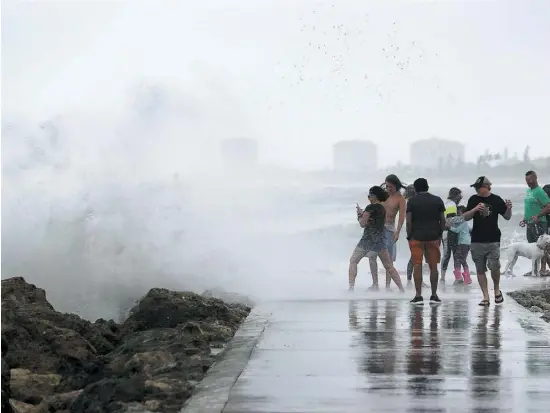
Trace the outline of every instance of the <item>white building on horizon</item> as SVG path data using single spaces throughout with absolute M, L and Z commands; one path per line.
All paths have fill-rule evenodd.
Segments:
M 433 169 L 437 169 L 441 166 L 453 167 L 460 163 L 464 162 L 465 158 L 465 145 L 460 142 L 451 140 L 436 138 L 435 137 L 414 142 L 410 146 L 410 165 L 414 166 Z
M 378 168 L 377 159 L 377 145 L 371 142 L 364 140 L 347 140 L 345 141 L 340 141 L 333 145 L 333 169 L 337 171 L 355 172 L 364 171 L 374 171 Z

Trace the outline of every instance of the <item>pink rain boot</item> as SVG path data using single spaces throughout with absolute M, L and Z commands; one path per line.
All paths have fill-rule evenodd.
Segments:
M 469 269 L 466 269 L 462 274 L 464 281 L 464 283 L 468 285 L 472 283 L 472 279 L 471 278 Z
M 455 280 L 454 283 L 455 285 L 460 284 L 461 284 L 464 282 L 461 274 L 460 269 L 454 269 Z

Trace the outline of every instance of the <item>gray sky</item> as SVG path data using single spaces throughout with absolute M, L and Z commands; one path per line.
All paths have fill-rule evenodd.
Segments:
M 148 79 L 192 96 L 209 122 L 221 124 L 228 137 L 239 135 L 255 136 L 260 140 L 262 160 L 283 165 L 311 168 L 330 166 L 332 143 L 344 139 L 370 139 L 378 144 L 381 164 L 393 163 L 392 155 L 407 163 L 409 142 L 434 135 L 464 141 L 470 157 L 490 146 L 521 152 L 529 141 L 535 154 L 550 156 L 550 81 L 550 1 L 449 1 L 349 1 L 327 2 L 303 0 L 98 1 L 46 1 L 20 2 L 2 1 L 2 104 L 5 114 L 18 113 L 37 118 L 76 109 L 93 114 L 123 100 L 123 93 L 137 81 Z

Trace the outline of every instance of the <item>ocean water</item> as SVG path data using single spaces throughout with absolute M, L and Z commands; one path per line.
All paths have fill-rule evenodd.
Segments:
M 294 255 L 292 261 L 297 263 L 295 270 L 303 273 L 303 277 L 293 281 L 300 284 L 296 288 L 297 295 L 303 295 L 308 289 L 319 292 L 318 285 L 324 283 L 323 295 L 335 288 L 342 288 L 347 282 L 347 269 L 349 256 L 363 233 L 356 220 L 355 205 L 356 201 L 363 207 L 366 203 L 366 192 L 356 185 L 349 186 L 332 186 L 318 187 L 312 190 L 305 188 L 280 188 L 278 195 L 279 199 L 271 201 L 283 206 L 275 213 L 274 219 L 266 224 L 280 233 L 289 248 L 289 253 Z M 510 221 L 499 218 L 499 225 L 503 234 L 501 244 L 503 248 L 512 242 L 525 240 L 525 230 L 518 225 L 523 216 L 523 198 L 525 191 L 525 184 L 513 185 L 509 184 L 504 186 L 494 185 L 492 192 L 514 203 L 513 216 Z M 403 229 L 397 244 L 397 259 L 395 265 L 405 280 L 406 268 L 410 255 L 408 246 Z M 366 287 L 370 282 L 370 273 L 367 259 L 360 263 L 357 285 Z M 444 198 L 448 192 L 449 186 L 432 185 L 431 192 Z M 522 274 L 530 268 L 530 262 L 520 259 L 515 269 L 516 274 Z M 461 203 L 465 204 L 473 192 L 469 186 L 457 184 L 463 191 L 465 197 Z M 452 278 L 452 258 L 447 275 Z M 379 276 L 384 274 L 383 266 L 379 263 Z M 503 250 L 501 263 L 506 264 L 506 258 Z M 295 259 L 295 255 L 302 256 L 302 260 Z M 332 282 L 338 279 L 338 287 Z M 473 264 L 470 257 L 470 264 L 473 269 Z M 371 185 L 365 184 L 365 189 Z
M 339 297 L 346 293 L 348 260 L 363 231 L 356 222 L 355 204 L 366 205 L 366 189 L 373 184 L 356 182 L 346 185 L 325 185 L 321 182 L 314 185 L 226 182 L 219 178 L 211 180 L 173 179 L 130 183 L 80 180 L 60 187 L 60 180 L 53 179 L 45 183 L 42 177 L 38 185 L 11 179 L 3 186 L 2 277 L 21 276 L 47 290 L 48 298 L 61 311 L 73 312 L 88 318 L 115 318 L 151 287 L 193 290 L 200 293 L 206 288 L 217 287 L 250 295 L 260 300 L 309 299 Z M 494 186 L 493 192 L 515 203 L 512 221 L 499 220 L 503 234 L 502 245 L 525 238 L 524 230 L 517 225 L 522 217 L 522 204 L 525 184 Z M 396 267 L 404 278 L 410 252 L 403 232 L 398 242 Z M 360 263 L 357 289 L 370 285 L 368 260 Z M 530 268 L 529 261 L 520 259 L 515 271 L 520 275 Z M 444 197 L 449 187 L 432 185 L 431 192 Z M 467 185 L 456 184 L 464 190 L 465 202 L 472 193 Z M 379 273 L 383 281 L 384 271 L 381 264 Z

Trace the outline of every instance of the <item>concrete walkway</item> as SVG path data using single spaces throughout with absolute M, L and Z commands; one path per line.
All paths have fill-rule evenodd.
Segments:
M 484 308 L 478 306 L 479 294 L 471 292 L 467 294 L 440 295 L 444 301 L 439 307 L 426 304 L 420 307 L 409 305 L 410 294 L 381 299 L 370 298 L 278 303 L 272 305 L 268 322 L 261 334 L 248 362 L 243 364 L 228 390 L 223 406 L 223 413 L 268 412 L 320 412 L 343 413 L 375 411 L 380 412 L 512 412 L 524 413 L 548 412 L 550 404 L 550 330 L 547 325 L 506 296 L 504 306 Z M 210 388 L 216 388 L 216 374 L 215 370 L 210 378 Z

